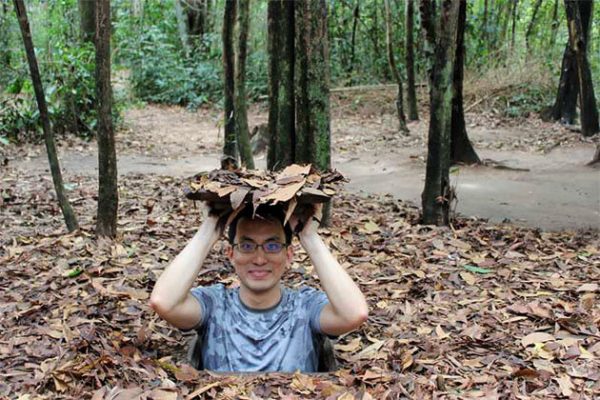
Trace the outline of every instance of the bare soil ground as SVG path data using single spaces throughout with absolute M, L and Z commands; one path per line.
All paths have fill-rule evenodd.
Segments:
M 528 119 L 511 120 L 500 118 L 492 112 L 467 113 L 468 132 L 481 159 L 488 161 L 487 166 L 460 166 L 452 176 L 458 200 L 454 210 L 462 215 L 489 219 L 495 222 L 510 220 L 518 224 L 546 230 L 600 228 L 600 175 L 598 170 L 585 165 L 594 154 L 595 146 L 593 139 L 585 139 L 578 133 L 567 130 L 558 125 L 542 122 L 536 115 Z M 339 93 L 334 96 L 332 111 L 332 134 L 333 166 L 351 179 L 347 189 L 355 192 L 386 193 L 418 205 L 424 184 L 428 115 L 421 115 L 421 121 L 409 123 L 410 136 L 400 136 L 396 131 L 397 124 L 393 104 L 393 90 L 380 90 L 375 92 Z M 221 110 L 207 108 L 192 112 L 176 107 L 148 105 L 126 111 L 124 127 L 117 135 L 120 174 L 149 173 L 182 177 L 217 167 L 223 139 Z M 96 144 L 70 140 L 60 151 L 65 174 L 96 174 Z M 21 150 L 10 162 L 14 167 L 34 171 L 47 170 L 47 162 L 41 146 Z M 263 106 L 255 105 L 249 110 L 250 127 L 267 122 L 267 113 Z M 258 167 L 265 165 L 264 153 L 256 156 Z

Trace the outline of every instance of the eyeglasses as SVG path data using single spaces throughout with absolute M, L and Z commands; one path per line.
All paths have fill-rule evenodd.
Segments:
M 258 246 L 262 247 L 264 252 L 270 254 L 276 254 L 282 251 L 288 245 L 275 241 L 268 241 L 259 245 L 260 244 L 250 241 L 243 241 L 238 243 L 234 243 L 233 246 L 238 248 L 241 253 L 248 254 L 254 253 L 257 250 Z

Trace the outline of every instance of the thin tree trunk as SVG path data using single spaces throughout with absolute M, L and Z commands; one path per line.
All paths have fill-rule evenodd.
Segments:
M 503 2 L 499 1 L 498 4 L 498 21 L 502 20 L 502 25 L 498 47 L 503 46 L 507 43 L 508 33 L 508 28 L 511 17 L 511 12 L 513 8 L 512 7 L 514 3 L 511 1 L 507 1 Z M 502 50 L 506 51 L 509 47 L 507 46 Z
M 176 14 L 178 31 L 182 45 L 186 57 L 189 57 L 191 53 L 191 48 L 190 39 L 187 31 L 186 20 L 186 16 L 184 16 L 184 11 L 183 7 L 181 3 L 182 0 L 175 0 L 175 5 L 174 3 Z
M 553 49 L 556 41 L 556 37 L 558 29 L 559 24 L 558 17 L 558 8 L 559 0 L 555 0 L 553 8 L 551 27 L 550 43 L 549 48 L 549 49 Z
M 418 113 L 416 92 L 415 85 L 414 48 L 413 29 L 414 31 L 414 0 L 406 0 L 406 57 L 407 79 L 407 92 L 408 114 L 408 118 L 411 122 L 419 119 Z
M 381 52 L 379 38 L 379 30 L 378 11 L 378 7 L 373 7 L 373 13 L 372 15 L 373 21 L 371 25 L 370 34 L 371 40 L 373 44 L 374 54 L 375 59 L 377 60 L 381 59 Z M 377 73 L 379 74 L 382 72 L 378 69 Z
M 35 94 L 42 123 L 45 144 L 54 185 L 59 205 L 61 209 L 68 230 L 71 232 L 78 229 L 78 223 L 75 215 L 65 193 L 61 171 L 56 149 L 55 141 L 53 135 L 43 88 L 33 44 L 25 6 L 23 0 L 14 0 L 15 8 L 23 40 Z
M 233 40 L 236 15 L 236 0 L 226 0 L 225 3 L 222 33 L 223 49 L 224 87 L 224 142 L 223 153 L 224 157 L 230 158 L 236 165 L 238 160 L 238 149 L 236 135 L 235 122 L 236 116 L 234 112 L 234 88 L 235 72 L 234 49 Z
M 356 33 L 359 19 L 360 11 L 360 0 L 356 0 L 355 6 L 353 10 L 353 24 L 351 38 L 351 53 L 349 67 L 348 71 L 350 74 L 353 72 L 355 59 L 355 55 Z
M 234 108 L 236 128 L 236 134 L 242 166 L 244 166 L 249 169 L 254 169 L 254 162 L 249 137 L 249 132 L 247 116 L 247 108 L 245 84 L 246 74 L 246 68 L 247 48 L 249 24 L 249 6 L 250 0 L 238 0 L 237 5 L 237 48 L 235 64 L 234 97 Z
M 9 34 L 8 13 L 8 5 L 7 1 L 2 1 L 1 7 L 0 26 L 0 64 L 6 67 L 10 67 L 11 63 L 11 52 L 9 46 L 10 38 Z
M 388 61 L 391 73 L 398 86 L 398 93 L 396 105 L 399 123 L 399 132 L 406 135 L 409 131 L 406 124 L 406 119 L 403 108 L 403 87 L 401 77 L 396 65 L 393 48 L 392 37 L 391 11 L 390 10 L 389 0 L 384 0 L 386 28 L 386 38 Z
M 480 160 L 469 139 L 466 129 L 463 102 L 463 85 L 464 71 L 465 49 L 464 39 L 465 35 L 467 6 L 466 2 L 462 1 L 460 3 L 458 27 L 457 32 L 456 56 L 454 65 L 453 88 L 454 93 L 452 101 L 452 123 L 451 146 L 451 159 L 453 163 L 474 164 L 480 163 Z
M 484 0 L 484 9 L 481 28 L 482 35 L 482 39 L 485 46 L 489 45 L 488 44 L 488 29 L 489 29 L 487 25 L 488 23 L 488 1 L 490 0 Z
M 517 9 L 519 1 L 517 0 L 513 0 L 512 17 L 511 41 L 511 51 L 513 50 L 515 45 L 516 31 L 517 15 L 518 17 Z
M 118 194 L 117 177 L 117 165 L 114 133 L 112 121 L 111 59 L 110 50 L 111 19 L 110 0 L 96 0 L 96 14 L 97 18 L 96 31 L 96 90 L 98 121 L 97 135 L 98 141 L 99 171 L 99 184 L 97 222 L 96 231 L 98 236 L 106 236 L 115 238 L 117 231 Z
M 565 0 L 565 6 L 567 14 L 570 47 L 574 50 L 576 62 L 580 110 L 581 129 L 584 136 L 592 136 L 600 131 L 598 115 L 591 72 L 587 57 L 587 32 L 584 30 L 582 21 L 581 6 L 569 0 Z M 593 14 L 593 2 L 589 1 L 589 13 L 587 18 Z
M 295 35 L 295 2 L 280 0 L 270 0 L 269 5 L 268 33 L 269 41 L 269 61 L 270 65 L 269 82 L 270 91 L 269 96 L 269 135 L 270 139 L 268 161 L 268 169 L 277 170 L 294 163 L 295 133 L 295 115 L 294 80 L 295 53 L 294 49 Z
M 330 93 L 329 48 L 327 22 L 327 0 L 318 0 L 311 3 L 311 12 L 314 17 L 310 19 L 311 25 L 310 37 L 309 68 L 307 72 L 310 115 L 309 120 L 310 124 L 309 137 L 311 157 L 311 162 L 321 171 L 328 170 L 331 166 L 331 138 L 330 115 L 330 103 L 329 99 Z
M 526 48 L 529 49 L 530 37 L 533 31 L 533 29 L 535 25 L 537 16 L 542 0 L 537 0 L 537 1 L 534 6 L 534 10 L 530 21 L 527 28 L 525 36 L 526 44 Z
M 430 86 L 430 117 L 426 179 L 424 190 L 422 194 L 423 224 L 448 225 L 450 205 L 454 195 L 450 184 L 449 175 L 451 144 L 453 85 L 453 75 L 456 52 L 456 36 L 458 25 L 458 19 L 461 0 L 444 0 L 442 4 L 442 11 L 440 16 L 439 35 L 436 42 L 435 55 L 433 66 L 432 80 Z
M 277 154 L 276 150 L 277 142 L 278 109 L 279 87 L 281 83 L 280 62 L 279 64 L 281 44 L 280 40 L 282 33 L 280 28 L 282 15 L 281 4 L 280 0 L 269 0 L 267 8 L 267 40 L 268 62 L 268 102 L 269 106 L 268 111 L 268 124 L 269 140 L 267 158 L 267 169 L 273 170 L 277 160 Z
M 96 9 L 94 1 L 84 0 L 78 0 L 78 6 L 80 18 L 80 36 L 82 41 L 94 43 L 96 24 Z

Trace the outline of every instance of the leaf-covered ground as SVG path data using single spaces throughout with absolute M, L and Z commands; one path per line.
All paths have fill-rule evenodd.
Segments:
M 600 306 L 598 302 L 600 274 L 599 236 L 597 231 L 546 233 L 507 225 L 495 226 L 479 220 L 458 218 L 450 229 L 417 225 L 419 210 L 391 197 L 361 197 L 346 193 L 335 201 L 332 227 L 321 232 L 332 249 L 364 291 L 372 309 L 365 328 L 340 338 L 335 345 L 342 369 L 331 374 L 218 375 L 196 371 L 185 364 L 186 337 L 155 316 L 146 303 L 157 277 L 200 224 L 198 209 L 182 197 L 182 182 L 170 177 L 127 176 L 120 179 L 119 238 L 113 242 L 94 238 L 96 180 L 71 175 L 68 181 L 77 183 L 69 193 L 83 228 L 75 234 L 66 234 L 49 178 L 9 168 L 1 170 L 0 223 L 0 398 L 49 399 L 61 398 L 136 399 L 220 398 L 227 399 L 367 399 L 558 398 L 591 399 L 600 397 Z M 199 277 L 198 284 L 222 283 L 235 285 L 235 279 L 217 245 Z M 299 247 L 294 264 L 284 278 L 287 285 L 318 285 L 316 275 Z

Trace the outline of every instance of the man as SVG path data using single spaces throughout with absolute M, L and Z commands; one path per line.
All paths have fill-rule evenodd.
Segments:
M 284 213 L 279 207 L 260 206 L 254 216 L 250 205 L 231 222 L 229 229 L 229 244 L 225 251 L 240 281 L 239 288 L 229 289 L 219 285 L 191 289 L 207 255 L 221 234 L 219 218 L 209 212 L 195 235 L 159 278 L 152 292 L 150 305 L 159 315 L 173 325 L 183 330 L 198 329 L 202 343 L 202 364 L 204 368 L 217 371 L 292 371 L 316 372 L 318 353 L 313 340 L 316 335 L 336 336 L 357 329 L 368 317 L 368 306 L 361 291 L 331 253 L 317 232 L 321 207 L 317 206 L 313 215 L 304 225 L 298 235 L 301 244 L 312 261 L 325 293 L 308 287 L 293 290 L 280 285 L 281 277 L 294 258 L 291 243 L 292 230 L 298 227 L 299 221 L 294 217 L 283 227 Z

